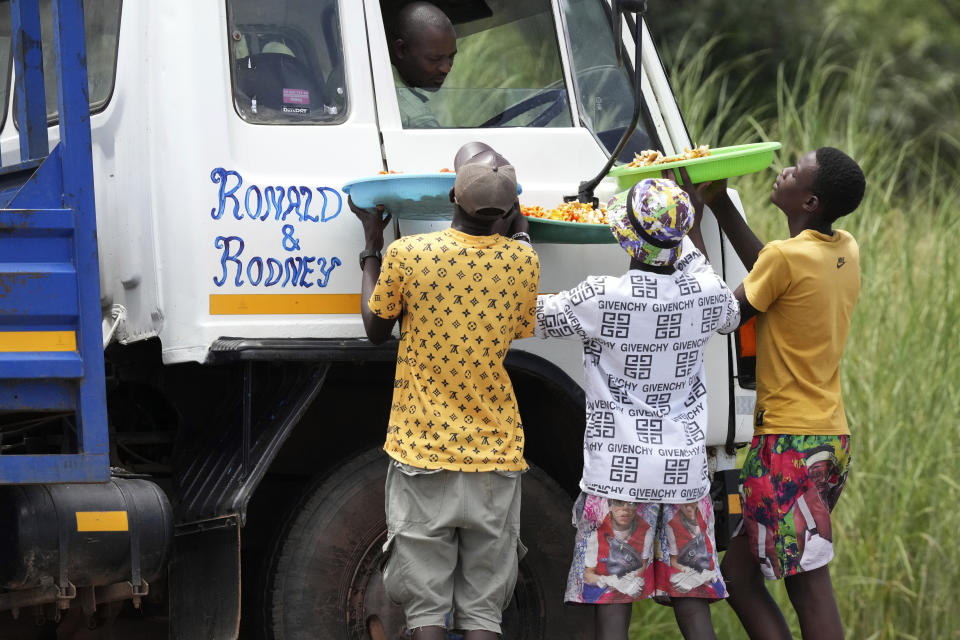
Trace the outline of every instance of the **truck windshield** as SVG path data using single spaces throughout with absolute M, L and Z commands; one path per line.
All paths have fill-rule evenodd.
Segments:
M 347 113 L 347 98 L 337 0 L 227 0 L 228 17 L 231 40 L 231 60 L 235 107 L 239 115 L 246 121 L 263 124 L 335 124 L 345 120 Z
M 550 0 L 471 0 L 463 1 L 437 0 L 436 4 L 453 22 L 456 33 L 456 56 L 441 86 L 423 88 L 401 74 L 403 66 L 394 60 L 394 75 L 403 128 L 546 127 L 571 127 L 572 123 L 554 18 Z M 383 0 L 388 43 L 394 56 L 398 34 L 393 33 L 397 3 Z
M 434 0 L 434 4 L 450 18 L 456 33 L 456 51 L 446 68 L 405 69 L 398 43 L 402 0 L 381 0 L 402 124 L 405 129 L 497 127 L 574 127 L 553 6 L 550 0 Z M 628 60 L 618 68 L 609 5 L 603 0 L 560 0 L 567 49 L 581 124 L 591 130 L 609 153 L 613 151 L 631 119 L 634 108 L 632 70 Z M 632 152 L 659 146 L 651 140 L 648 112 L 644 108 L 637 128 L 620 157 L 632 159 Z M 415 41 L 405 45 L 426 53 L 450 54 Z M 417 84 L 418 72 L 433 83 L 430 87 Z
M 602 0 L 561 0 L 560 4 L 563 12 L 578 107 L 582 123 L 594 133 L 608 151 L 612 153 L 630 122 L 634 107 L 634 90 L 630 62 L 625 59 L 622 67 L 617 66 L 609 6 Z M 620 156 L 621 160 L 631 160 L 634 152 L 650 148 L 663 148 L 652 139 L 653 130 L 647 109 L 643 107 L 637 127 Z

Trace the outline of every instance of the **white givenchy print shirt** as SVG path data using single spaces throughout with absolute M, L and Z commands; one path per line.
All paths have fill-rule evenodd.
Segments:
M 676 273 L 668 274 L 631 270 L 621 276 L 592 276 L 569 291 L 538 297 L 535 335 L 539 337 L 564 337 L 578 339 L 583 343 L 586 392 L 586 426 L 584 438 L 584 468 L 580 486 L 585 493 L 635 502 L 681 503 L 697 501 L 707 495 L 709 487 L 705 440 L 707 409 L 703 351 L 714 333 L 731 333 L 739 324 L 739 306 L 731 291 L 706 262 L 702 254 L 687 242 Z

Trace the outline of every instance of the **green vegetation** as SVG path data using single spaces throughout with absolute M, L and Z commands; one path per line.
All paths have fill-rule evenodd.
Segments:
M 670 49 L 684 36 L 699 44 L 718 34 L 725 34 L 722 47 L 715 49 L 710 64 L 715 67 L 746 55 L 757 56 L 752 65 L 731 70 L 731 77 L 738 81 L 749 73 L 754 79 L 746 89 L 746 104 L 772 104 L 777 90 L 777 78 L 784 63 L 792 74 L 802 53 L 847 66 L 855 66 L 865 51 L 883 66 L 875 77 L 873 115 L 896 122 L 902 132 L 929 145 L 945 135 L 955 142 L 941 152 L 955 163 L 960 163 L 960 37 L 960 4 L 954 0 L 924 0 L 912 4 L 890 0 L 808 0 L 790 3 L 779 0 L 754 0 L 736 3 L 725 0 L 708 0 L 663 2 L 655 0 L 649 3 L 648 22 L 661 49 Z
M 853 233 L 861 247 L 862 289 L 842 367 L 845 403 L 853 438 L 854 467 L 835 514 L 836 557 L 831 573 L 849 639 L 957 638 L 960 627 L 960 610 L 954 605 L 954 589 L 960 582 L 960 547 L 953 542 L 960 525 L 960 485 L 956 476 L 960 451 L 955 431 L 960 410 L 960 281 L 960 255 L 953 243 L 960 235 L 960 171 L 950 159 L 957 157 L 957 139 L 948 131 L 914 137 L 915 123 L 903 118 L 898 103 L 884 102 L 890 62 L 867 55 L 853 67 L 833 63 L 836 57 L 829 47 L 793 63 L 791 73 L 781 64 L 777 74 L 775 97 L 767 106 L 742 100 L 754 62 L 743 58 L 713 72 L 707 62 L 723 41 L 697 42 L 690 38 L 668 52 L 665 60 L 694 141 L 718 146 L 763 140 L 780 140 L 784 146 L 775 169 L 730 181 L 741 193 L 749 219 L 764 239 L 784 238 L 788 234 L 781 212 L 767 201 L 776 172 L 804 152 L 825 145 L 840 147 L 860 162 L 868 179 L 867 193 L 860 209 L 836 225 Z M 679 638 L 670 609 L 651 603 L 636 605 L 632 629 L 636 638 Z M 743 631 L 728 605 L 717 604 L 711 609 L 719 638 L 743 638 Z M 798 639 L 799 630 L 782 583 L 769 583 Z

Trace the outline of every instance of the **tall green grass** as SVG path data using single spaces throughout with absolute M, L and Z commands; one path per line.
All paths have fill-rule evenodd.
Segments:
M 851 231 L 861 246 L 862 287 L 841 369 L 844 399 L 852 436 L 854 467 L 834 516 L 836 557 L 830 568 L 848 639 L 901 639 L 960 638 L 960 614 L 955 590 L 960 584 L 960 495 L 958 427 L 960 420 L 960 250 L 960 170 L 944 161 L 943 149 L 958 142 L 944 135 L 932 149 L 912 142 L 898 129 L 897 106 L 878 100 L 878 83 L 885 70 L 866 55 L 855 69 L 833 65 L 829 49 L 801 61 L 794 72 L 780 72 L 775 105 L 737 105 L 737 88 L 728 86 L 723 73 L 707 72 L 710 47 L 723 46 L 720 40 L 696 51 L 682 46 L 667 60 L 675 89 L 694 141 L 716 146 L 761 140 L 778 140 L 784 145 L 775 169 L 729 181 L 740 192 L 751 224 L 765 240 L 788 237 L 784 216 L 767 201 L 776 172 L 804 152 L 826 145 L 841 148 L 859 161 L 867 177 L 867 192 L 860 208 L 835 226 Z M 679 638 L 671 611 L 650 603 L 637 604 L 631 629 L 634 638 Z M 716 604 L 711 609 L 719 638 L 745 637 L 729 606 Z M 781 583 L 768 583 L 798 639 L 800 631 Z M 724 129 L 707 117 L 720 113 Z

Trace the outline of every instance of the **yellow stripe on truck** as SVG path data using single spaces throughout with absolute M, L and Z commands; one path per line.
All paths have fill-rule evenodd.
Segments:
M 728 510 L 729 514 L 734 515 L 742 513 L 741 503 L 741 499 L 739 494 L 728 494 Z
M 360 294 L 210 294 L 209 299 L 209 315 L 276 315 L 299 314 L 360 314 Z
M 245 315 L 330 314 L 360 314 L 360 294 L 210 294 L 209 299 L 209 315 Z M 540 295 L 549 295 L 547 292 Z
M 76 335 L 75 331 L 0 331 L 0 352 L 52 352 L 77 351 Z
M 78 511 L 76 514 L 78 532 L 117 532 L 128 531 L 128 519 L 126 511 L 88 511 L 84 512 Z

